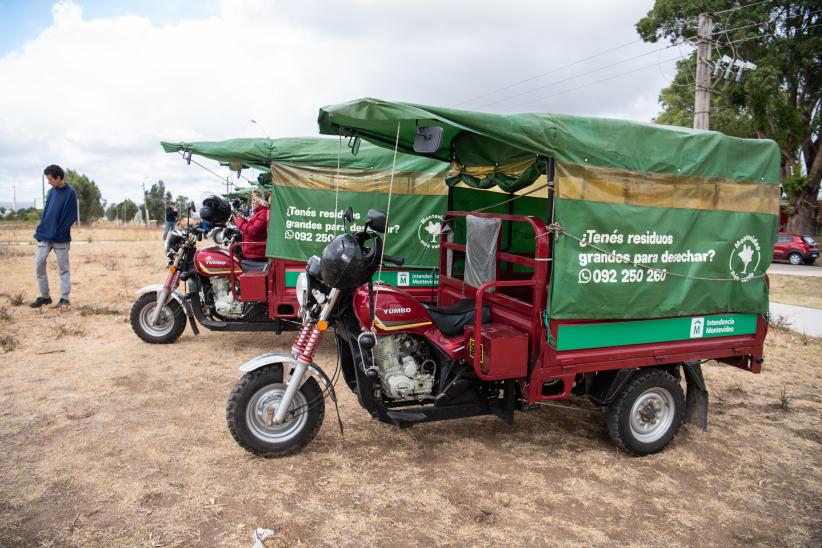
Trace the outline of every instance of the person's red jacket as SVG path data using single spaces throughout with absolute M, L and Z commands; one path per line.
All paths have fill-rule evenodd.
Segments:
M 244 256 L 248 259 L 258 259 L 265 258 L 265 252 L 269 219 L 269 207 L 261 206 L 256 209 L 250 218 L 246 220 L 239 216 L 235 218 L 235 223 L 237 227 L 241 232 L 243 237 L 243 242 L 260 242 L 258 243 L 243 243 L 242 248 Z

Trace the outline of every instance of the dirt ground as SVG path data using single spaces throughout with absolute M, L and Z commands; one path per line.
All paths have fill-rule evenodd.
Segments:
M 709 432 L 685 427 L 664 453 L 637 459 L 618 452 L 607 437 L 602 410 L 583 400 L 570 400 L 517 416 L 513 428 L 489 417 L 422 425 L 404 431 L 371 421 L 342 382 L 338 385 L 345 435 L 341 436 L 329 401 L 325 424 L 303 453 L 280 460 L 258 459 L 243 451 L 230 437 L 225 424 L 225 402 L 242 362 L 259 353 L 290 348 L 291 335 L 202 333 L 197 339 L 188 331 L 172 346 L 147 346 L 132 333 L 126 315 L 138 287 L 163 280 L 160 238 L 156 232 L 152 240 L 114 243 L 93 239 L 72 246 L 73 309 L 64 313 L 13 305 L 21 291 L 24 303 L 36 296 L 31 246 L 0 246 L 0 376 L 0 546 L 250 546 L 255 527 L 275 529 L 274 545 L 621 545 L 726 545 L 818 546 L 822 543 L 822 341 L 774 329 L 768 336 L 764 371 L 760 376 L 712 363 L 704 367 L 711 396 Z M 330 338 L 317 361 L 330 373 L 335 363 Z M 49 269 L 55 294 L 58 275 L 53 265 Z

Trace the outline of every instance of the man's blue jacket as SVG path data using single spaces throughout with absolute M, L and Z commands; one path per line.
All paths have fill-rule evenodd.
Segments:
M 78 215 L 78 204 L 75 190 L 65 183 L 63 187 L 53 188 L 48 193 L 43 215 L 36 229 L 34 237 L 37 241 L 47 241 L 60 243 L 71 241 L 70 231 L 71 225 L 77 221 Z

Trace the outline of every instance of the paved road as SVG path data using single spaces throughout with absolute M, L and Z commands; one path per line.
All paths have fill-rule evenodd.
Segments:
M 800 265 L 796 266 L 785 263 L 772 263 L 767 272 L 769 274 L 801 276 L 822 277 L 822 258 L 817 263 L 810 265 Z
M 770 311 L 772 316 L 778 316 L 784 318 L 789 324 L 792 330 L 812 336 L 817 337 L 822 337 L 822 310 L 813 308 L 770 302 Z

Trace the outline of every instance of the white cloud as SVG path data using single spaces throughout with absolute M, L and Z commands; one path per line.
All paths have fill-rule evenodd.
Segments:
M 172 192 L 195 196 L 221 187 L 214 177 L 161 151 L 159 140 L 210 140 L 262 134 L 248 119 L 253 117 L 275 137 L 316 134 L 317 107 L 364 95 L 448 106 L 637 38 L 633 25 L 651 6 L 651 0 L 623 4 L 602 0 L 581 5 L 549 2 L 442 2 L 418 0 L 412 4 L 365 0 L 344 3 L 311 1 L 273 3 L 261 0 L 223 0 L 216 15 L 155 26 L 148 17 L 132 15 L 100 19 L 85 19 L 79 3 L 59 2 L 52 8 L 53 23 L 41 34 L 0 60 L 0 200 L 10 199 L 12 183 L 17 186 L 18 199 L 27 200 L 39 193 L 41 168 L 52 162 L 84 172 L 97 181 L 108 200 L 140 197 L 140 183 L 163 179 Z M 639 60 L 493 106 L 497 110 L 538 110 L 649 119 L 657 112 L 656 98 L 666 79 L 656 68 L 537 102 L 532 100 L 661 60 L 657 53 Z M 636 44 L 554 74 L 555 81 L 657 48 L 661 45 Z M 529 89 L 526 85 L 491 96 L 485 102 Z M 662 63 L 666 74 L 673 74 L 672 63 Z M 548 85 L 550 76 L 529 85 Z M 667 50 L 663 60 L 678 52 Z M 481 106 L 481 100 L 464 108 Z

